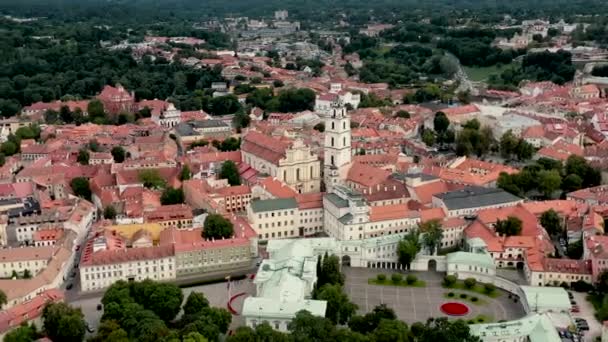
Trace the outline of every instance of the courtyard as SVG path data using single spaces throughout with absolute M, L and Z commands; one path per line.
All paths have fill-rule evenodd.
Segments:
M 376 305 L 385 304 L 394 310 L 398 318 L 408 323 L 423 322 L 430 317 L 450 317 L 440 311 L 441 304 L 448 302 L 458 302 L 466 304 L 470 310 L 468 314 L 457 318 L 468 320 L 482 316 L 492 321 L 509 320 L 523 317 L 525 313 L 521 304 L 509 299 L 508 293 L 498 289 L 502 294 L 494 298 L 474 293 L 483 303 L 477 304 L 456 297 L 447 299 L 443 296 L 449 292 L 460 294 L 468 291 L 453 289 L 446 289 L 441 286 L 444 273 L 430 271 L 426 272 L 410 272 L 426 283 L 426 287 L 409 287 L 382 285 L 374 285 L 368 284 L 368 280 L 375 277 L 379 274 L 385 274 L 388 278 L 396 271 L 390 270 L 344 267 L 342 270 L 346 277 L 344 290 L 351 300 L 359 306 L 358 314 L 364 314 L 373 310 Z

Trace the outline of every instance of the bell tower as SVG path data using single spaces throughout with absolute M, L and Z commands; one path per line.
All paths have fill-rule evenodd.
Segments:
M 324 163 L 324 180 L 327 191 L 329 191 L 333 185 L 337 184 L 340 180 L 339 178 L 344 168 L 350 164 L 352 155 L 351 148 L 351 136 L 350 117 L 347 113 L 345 106 L 339 102 L 334 102 L 330 111 L 325 117 Z

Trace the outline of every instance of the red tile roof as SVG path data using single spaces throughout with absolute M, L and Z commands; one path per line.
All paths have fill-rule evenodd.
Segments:
M 288 143 L 265 135 L 255 131 L 250 131 L 243 137 L 243 141 L 241 145 L 241 150 L 245 152 L 250 153 L 258 157 L 274 164 L 278 164 L 279 160 L 284 158 L 289 145 Z
M 259 182 L 258 185 L 268 192 L 273 196 L 279 198 L 292 198 L 296 196 L 297 192 L 290 187 L 286 185 L 282 182 L 272 177 L 266 177 Z
M 59 302 L 64 300 L 64 293 L 57 289 L 49 289 L 39 294 L 31 300 L 22 303 L 7 310 L 0 311 L 0 333 L 5 333 L 14 328 L 18 327 L 21 323 L 30 321 L 40 317 L 44 308 L 48 302 Z
M 361 186 L 366 187 L 372 187 L 377 185 L 387 180 L 391 174 L 390 171 L 381 169 L 371 166 L 359 163 L 354 163 L 348 171 L 347 180 L 351 182 L 356 183 Z

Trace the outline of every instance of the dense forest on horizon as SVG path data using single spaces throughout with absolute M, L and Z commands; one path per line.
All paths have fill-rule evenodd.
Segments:
M 469 12 L 482 21 L 493 20 L 506 14 L 519 18 L 539 16 L 546 17 L 557 17 L 567 15 L 595 15 L 608 12 L 608 2 L 600 0 L 513 0 L 508 1 L 486 0 L 380 0 L 371 2 L 362 0 L 256 0 L 132 0 L 24 0 L 20 1 L 2 0 L 0 4 L 0 12 L 5 15 L 40 17 L 68 21 L 78 21 L 92 19 L 102 22 L 123 21 L 131 21 L 135 22 L 177 19 L 200 20 L 213 17 L 223 17 L 228 15 L 257 17 L 272 16 L 274 9 L 289 9 L 290 17 L 301 20 L 326 21 L 330 22 L 336 19 L 335 12 L 341 12 L 350 18 L 357 17 L 367 20 L 392 21 L 419 16 L 449 16 L 461 12 Z

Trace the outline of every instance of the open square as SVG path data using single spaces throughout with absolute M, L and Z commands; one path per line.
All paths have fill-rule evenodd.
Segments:
M 469 313 L 458 318 L 468 320 L 480 316 L 490 317 L 492 321 L 509 320 L 523 317 L 525 313 L 520 303 L 515 303 L 504 290 L 496 289 L 503 294 L 495 298 L 467 292 L 463 290 L 447 289 L 440 286 L 445 273 L 433 272 L 410 272 L 427 283 L 425 287 L 412 287 L 377 285 L 368 284 L 368 280 L 379 274 L 385 274 L 388 278 L 396 271 L 361 268 L 352 268 L 346 267 L 342 270 L 346 276 L 345 290 L 352 302 L 358 305 L 358 314 L 370 313 L 376 305 L 385 304 L 394 310 L 398 318 L 408 323 L 423 322 L 430 317 L 442 317 L 455 318 L 441 312 L 440 305 L 449 302 L 462 302 L 470 309 Z M 448 299 L 443 296 L 446 292 L 463 293 L 476 296 L 484 302 L 480 304 L 473 304 L 456 296 Z

